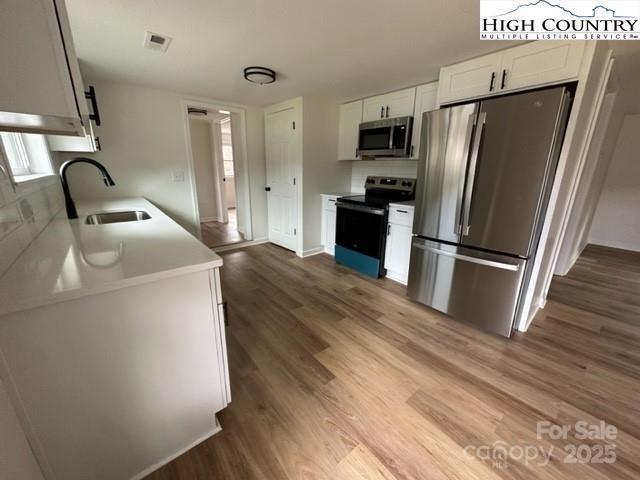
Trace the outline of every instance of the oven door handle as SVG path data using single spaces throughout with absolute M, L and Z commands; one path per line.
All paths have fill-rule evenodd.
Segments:
M 343 208 L 349 210 L 357 211 L 382 216 L 385 214 L 385 210 L 383 209 L 366 206 L 362 206 L 336 201 L 336 208 Z

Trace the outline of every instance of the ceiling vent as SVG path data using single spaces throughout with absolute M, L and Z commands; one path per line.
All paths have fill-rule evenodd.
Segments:
M 168 36 L 162 35 L 148 31 L 146 30 L 143 45 L 144 47 L 149 49 L 164 52 L 166 52 L 172 39 Z

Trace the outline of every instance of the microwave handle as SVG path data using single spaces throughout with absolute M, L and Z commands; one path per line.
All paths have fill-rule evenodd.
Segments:
M 396 127 L 395 125 L 392 125 L 390 128 L 389 143 L 389 150 L 393 150 L 394 148 L 394 131 Z

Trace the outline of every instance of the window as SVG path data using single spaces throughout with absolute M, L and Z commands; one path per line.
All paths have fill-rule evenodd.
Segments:
M 8 165 L 16 181 L 26 180 L 35 175 L 45 175 L 53 173 L 51 159 L 47 143 L 43 135 L 6 132 L 0 132 L 0 138 L 4 152 Z
M 222 151 L 223 158 L 224 164 L 224 173 L 225 177 L 234 177 L 234 165 L 232 141 L 231 132 L 231 128 L 230 119 L 221 121 L 221 129 Z

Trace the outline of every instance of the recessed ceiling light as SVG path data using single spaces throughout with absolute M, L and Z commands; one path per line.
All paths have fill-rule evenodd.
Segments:
M 276 74 L 274 70 L 265 67 L 257 66 L 252 66 L 244 68 L 244 78 L 249 81 L 255 83 L 262 85 L 271 83 L 275 82 L 276 78 Z
M 169 45 L 171 42 L 171 37 L 148 31 L 146 30 L 143 43 L 143 47 L 153 50 L 164 52 L 168 49 Z

